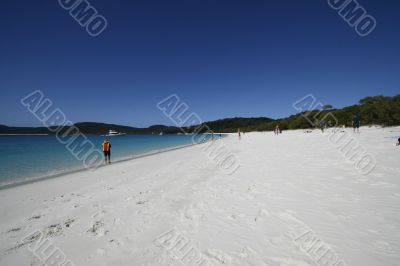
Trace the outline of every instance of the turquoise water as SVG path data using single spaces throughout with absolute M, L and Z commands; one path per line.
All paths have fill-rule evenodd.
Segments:
M 55 136 L 0 136 L 0 151 L 1 155 L 0 166 L 0 185 L 19 182 L 41 177 L 64 173 L 83 168 L 82 162 L 76 158 L 59 142 Z M 112 162 L 129 158 L 133 158 L 145 154 L 190 144 L 192 144 L 192 136 L 188 135 L 125 135 L 127 136 L 109 137 L 112 146 L 111 153 L 111 158 Z M 100 148 L 104 137 L 93 135 L 87 135 L 88 139 Z

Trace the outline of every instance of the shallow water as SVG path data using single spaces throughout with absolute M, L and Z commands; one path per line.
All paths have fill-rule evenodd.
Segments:
M 84 168 L 82 161 L 78 160 L 65 146 L 58 141 L 56 136 L 0 136 L 0 151 L 1 155 L 0 166 L 0 185 L 19 182 L 41 177 L 64 173 Z M 112 146 L 111 153 L 111 158 L 113 162 L 129 158 L 133 158 L 144 154 L 186 145 L 192 144 L 192 136 L 188 135 L 125 135 L 127 136 L 109 137 Z M 87 135 L 88 139 L 100 150 L 104 137 L 96 135 Z

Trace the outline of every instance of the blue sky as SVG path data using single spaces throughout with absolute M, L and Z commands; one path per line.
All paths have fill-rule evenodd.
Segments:
M 54 0 L 35 1 L 21 0 L 5 0 L 0 11 L 0 88 L 3 96 L 0 108 L 0 124 L 16 126 L 40 126 L 39 122 L 20 104 L 20 99 L 33 90 L 40 89 L 74 122 L 93 121 L 144 127 L 154 124 L 172 124 L 156 107 L 156 103 L 172 93 L 176 94 L 205 121 L 234 116 L 252 117 L 261 116 L 280 118 L 295 113 L 291 103 L 312 92 L 320 102 L 340 107 L 355 104 L 361 98 L 372 95 L 394 95 L 400 92 L 399 30 L 400 22 L 399 10 L 400 2 L 396 0 L 361 0 L 357 1 L 377 20 L 377 28 L 368 37 L 361 37 L 323 0 L 249 0 L 163 1 L 93 0 L 89 2 L 108 20 L 108 26 L 100 36 L 92 37 Z

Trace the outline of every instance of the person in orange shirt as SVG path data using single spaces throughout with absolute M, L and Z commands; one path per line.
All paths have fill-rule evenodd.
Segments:
M 105 139 L 102 144 L 102 147 L 105 158 L 105 163 L 108 164 L 106 163 L 110 164 L 111 163 L 110 159 L 111 153 L 111 145 L 109 141 L 107 140 L 109 139 Z

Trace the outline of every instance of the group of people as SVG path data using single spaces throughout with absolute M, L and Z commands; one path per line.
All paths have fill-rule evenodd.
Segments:
M 280 125 L 276 125 L 276 126 L 274 130 L 275 135 L 281 134 L 282 133 L 282 129 L 278 126 Z M 240 141 L 243 133 L 244 136 L 245 132 L 241 132 L 240 128 L 239 127 L 237 131 L 238 137 L 238 138 Z
M 353 129 L 355 133 L 360 133 L 359 129 L 360 127 L 360 118 L 358 115 L 354 115 L 352 122 Z M 328 127 L 330 127 L 332 126 L 332 122 L 330 121 L 326 122 L 325 120 L 322 120 L 316 123 L 318 124 L 322 132 Z M 274 134 L 277 135 L 282 133 L 282 130 L 279 125 L 276 125 L 275 129 L 274 130 Z M 238 130 L 238 135 L 240 141 L 241 138 L 241 132 L 239 128 Z M 345 127 L 345 125 L 342 126 Z M 308 131 L 307 133 L 309 133 Z
M 360 125 L 360 118 L 358 115 L 354 115 L 352 120 L 352 124 L 354 133 L 360 133 L 360 129 L 359 131 Z M 325 120 L 321 120 L 321 121 L 315 123 L 318 124 L 322 132 L 324 132 L 324 131 L 327 127 L 331 127 L 332 126 L 332 122 L 330 121 L 328 121 L 328 124 Z M 344 125 L 342 125 L 343 131 L 346 126 Z
M 111 164 L 111 144 L 107 138 L 103 141 L 102 145 L 102 149 L 104 154 L 106 164 Z M 352 123 L 354 132 L 355 132 L 359 133 L 360 121 L 360 120 L 359 116 L 354 116 L 353 119 Z M 274 130 L 275 135 L 281 134 L 282 133 L 282 129 L 277 124 Z M 237 131 L 239 140 L 241 140 L 242 133 L 239 127 Z M 322 120 L 320 124 L 322 132 L 324 127 L 326 127 L 326 123 L 321 124 L 323 120 Z M 397 144 L 396 142 L 396 146 L 400 146 L 400 139 L 399 137 Z M 214 133 L 212 133 L 212 140 L 214 140 Z M 219 134 L 219 137 L 222 138 L 222 134 Z

